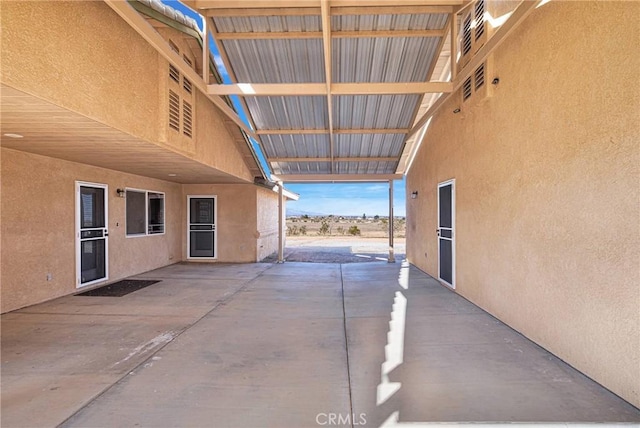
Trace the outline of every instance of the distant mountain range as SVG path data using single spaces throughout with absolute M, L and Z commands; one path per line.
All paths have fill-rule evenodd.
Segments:
M 320 216 L 329 215 L 327 214 L 316 212 L 311 212 L 300 210 L 291 209 L 287 209 L 286 212 L 287 217 L 304 216 L 302 215 L 315 216 Z

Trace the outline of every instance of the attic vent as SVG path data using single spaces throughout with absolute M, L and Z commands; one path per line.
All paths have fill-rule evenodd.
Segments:
M 180 77 L 180 73 L 178 69 L 174 65 L 170 64 L 169 65 L 169 77 L 176 82 L 179 83 Z
M 190 81 L 185 78 L 183 80 L 183 87 L 186 92 L 190 94 L 192 93 L 192 85 Z
M 192 137 L 192 105 L 187 102 L 183 100 L 183 131 L 184 135 L 190 138 Z
M 180 99 L 178 95 L 173 91 L 169 90 L 169 127 L 179 132 L 180 128 L 179 129 L 180 117 Z
M 169 40 L 168 43 L 172 50 L 179 54 L 179 49 L 177 45 L 171 40 Z
M 464 20 L 463 26 L 462 49 L 462 54 L 463 56 L 467 54 L 471 51 L 472 44 L 471 27 L 471 16 L 469 13 Z
M 183 58 L 186 63 L 191 67 L 193 68 L 193 64 L 191 60 L 185 55 L 183 55 Z
M 464 81 L 463 86 L 463 101 L 466 101 L 472 94 L 472 83 L 471 76 Z
M 485 84 L 485 64 L 483 63 L 477 68 L 476 69 L 474 73 L 474 81 L 475 85 L 474 86 L 476 91 Z
M 475 41 L 479 40 L 485 32 L 485 21 L 484 17 L 485 11 L 485 0 L 477 0 L 475 7 L 475 19 L 476 23 L 475 30 Z

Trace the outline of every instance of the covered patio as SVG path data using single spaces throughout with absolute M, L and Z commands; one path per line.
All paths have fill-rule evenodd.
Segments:
M 122 297 L 69 296 L 2 315 L 2 426 L 209 426 L 232 427 L 403 426 L 409 423 L 494 421 L 595 422 L 640 422 L 640 411 L 409 264 L 361 263 L 357 264 L 176 264 L 140 275 L 135 279 L 156 279 L 160 282 Z

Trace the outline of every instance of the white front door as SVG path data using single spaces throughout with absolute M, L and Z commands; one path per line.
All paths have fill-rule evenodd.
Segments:
M 217 215 L 216 196 L 188 196 L 188 226 L 187 235 L 188 259 L 217 259 L 217 230 L 216 225 Z
M 455 289 L 455 237 L 454 233 L 455 227 L 455 180 L 453 179 L 438 184 L 438 227 L 437 231 L 438 241 L 438 275 L 440 280 L 451 287 Z
M 108 186 L 103 184 L 76 182 L 76 284 L 77 288 L 103 281 L 108 280 Z

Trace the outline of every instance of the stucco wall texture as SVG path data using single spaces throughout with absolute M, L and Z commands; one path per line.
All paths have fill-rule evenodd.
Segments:
M 183 186 L 183 200 L 186 208 L 187 196 L 192 195 L 217 195 L 217 216 L 218 262 L 256 262 L 277 251 L 277 239 L 263 238 L 275 227 L 277 232 L 277 195 L 273 192 L 253 185 L 233 184 L 219 185 L 198 184 Z M 275 221 L 271 226 L 267 223 L 271 214 L 265 214 L 266 211 L 274 211 L 276 216 Z M 186 235 L 183 244 L 184 249 L 183 258 L 187 258 Z M 268 196 L 263 192 L 271 192 L 275 197 Z M 184 218 L 186 223 L 186 209 L 185 207 Z
M 80 181 L 108 185 L 109 278 L 111 282 L 187 259 L 186 248 L 187 195 L 217 195 L 218 213 L 218 262 L 255 262 L 277 251 L 277 235 L 270 235 L 277 227 L 277 193 L 252 185 L 184 185 L 2 148 L 0 156 L 1 184 L 1 229 L 0 312 L 6 312 L 75 292 L 76 271 L 75 234 L 75 182 Z M 126 237 L 126 200 L 117 196 L 116 188 L 128 188 L 165 192 L 165 234 L 134 237 Z M 47 282 L 47 274 L 52 274 L 52 280 Z
M 437 277 L 437 183 L 456 178 L 456 291 L 636 406 L 640 406 L 640 211 L 639 202 L 640 152 L 640 85 L 637 78 L 640 4 L 633 2 L 551 2 L 534 11 L 495 52 L 487 77 L 489 82 L 497 75 L 501 80 L 484 98 L 479 92 L 463 103 L 458 95 L 449 101 L 434 117 L 407 178 L 407 194 L 418 190 L 418 199 L 407 199 L 408 234 L 407 251 L 410 262 Z M 457 107 L 463 109 L 458 115 L 451 112 Z
M 192 159 L 250 182 L 253 178 L 232 138 L 222 122 L 221 113 L 205 96 L 194 89 L 194 136 L 190 139 L 168 127 L 168 62 L 105 3 L 86 1 L 36 1 L 32 2 L 0 2 L 0 12 L 2 27 L 0 80 L 4 83 L 142 139 L 170 149 Z M 167 29 L 163 34 L 173 31 L 175 42 L 187 53 L 187 45 L 177 31 Z
M 75 181 L 83 181 L 108 185 L 109 280 L 113 281 L 180 261 L 182 253 L 182 237 L 184 233 L 182 214 L 181 184 L 167 182 L 3 148 L 1 152 L 1 195 L 2 228 L 1 235 L 1 313 L 75 292 L 76 259 L 75 246 Z M 125 232 L 125 199 L 117 196 L 116 189 L 128 187 L 165 193 L 165 234 L 127 238 Z M 52 275 L 52 281 L 47 281 L 48 272 Z
M 259 261 L 277 252 L 278 248 L 278 229 L 279 225 L 278 220 L 278 194 L 269 189 L 261 188 L 257 188 L 257 198 L 256 202 L 257 210 L 257 233 L 258 237 L 257 244 L 257 260 Z

